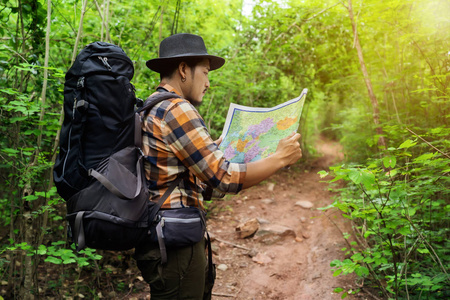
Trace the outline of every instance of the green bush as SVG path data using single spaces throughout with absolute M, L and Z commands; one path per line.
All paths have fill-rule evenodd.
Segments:
M 353 273 L 370 281 L 371 285 L 377 287 L 384 295 L 398 299 L 448 299 L 450 292 L 449 264 L 450 260 L 450 176 L 450 158 L 442 151 L 425 152 L 427 145 L 408 139 L 395 148 L 388 148 L 383 158 L 373 159 L 364 165 L 341 165 L 330 168 L 334 177 L 330 183 L 342 180 L 348 182 L 344 188 L 338 188 L 340 195 L 334 203 L 325 209 L 335 208 L 340 210 L 345 218 L 351 219 L 357 241 L 347 253 L 350 257 L 343 260 L 336 260 L 331 263 L 335 276 Z M 320 171 L 322 177 L 329 175 L 324 171 Z M 436 145 L 447 144 L 437 140 Z

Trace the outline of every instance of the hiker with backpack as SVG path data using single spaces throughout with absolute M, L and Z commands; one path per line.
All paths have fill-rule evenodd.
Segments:
M 207 243 L 204 237 L 204 228 L 205 224 L 203 200 L 208 191 L 213 189 L 219 192 L 237 194 L 243 189 L 256 185 L 284 167 L 294 164 L 302 155 L 298 140 L 300 136 L 297 132 L 280 141 L 276 153 L 258 161 L 245 164 L 232 163 L 226 160 L 218 145 L 221 140 L 213 141 L 202 118 L 195 107 L 201 104 L 203 97 L 210 86 L 207 73 L 223 66 L 225 62 L 223 58 L 208 54 L 203 39 L 197 35 L 182 33 L 168 37 L 160 43 L 159 57 L 147 61 L 147 67 L 160 74 L 161 81 L 152 98 L 162 94 L 172 93 L 173 97 L 162 100 L 150 109 L 145 110 L 141 113 L 143 128 L 142 145 L 146 178 L 148 183 L 149 200 L 155 202 L 165 198 L 157 217 L 158 225 L 152 230 L 157 232 L 157 241 L 150 239 L 139 244 L 135 249 L 135 259 L 144 279 L 150 286 L 152 299 L 210 299 L 214 280 L 212 265 L 205 255 Z M 191 241 L 179 243 L 185 236 L 192 237 Z M 173 244 L 168 243 L 173 236 Z

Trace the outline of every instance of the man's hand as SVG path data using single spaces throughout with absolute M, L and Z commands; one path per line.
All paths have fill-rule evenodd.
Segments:
M 221 143 L 223 139 L 223 138 L 221 135 L 218 140 L 217 138 L 216 142 L 215 140 L 214 142 L 218 147 Z
M 299 140 L 301 136 L 299 133 L 293 133 L 285 138 L 280 140 L 275 154 L 276 154 L 283 163 L 284 166 L 291 166 L 302 157 L 302 153 L 298 139 Z
M 247 171 L 243 187 L 244 189 L 255 185 L 269 177 L 282 168 L 292 165 L 302 157 L 302 152 L 298 141 L 301 135 L 297 133 L 293 133 L 280 141 L 274 154 L 258 161 L 247 163 Z

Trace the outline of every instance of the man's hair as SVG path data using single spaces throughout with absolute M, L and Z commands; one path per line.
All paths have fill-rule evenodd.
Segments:
M 180 58 L 167 63 L 166 68 L 166 69 L 160 72 L 160 77 L 161 81 L 164 78 L 171 79 L 178 67 L 181 62 L 185 62 L 190 69 L 194 70 L 197 65 L 205 58 L 201 57 L 193 57 L 191 58 Z

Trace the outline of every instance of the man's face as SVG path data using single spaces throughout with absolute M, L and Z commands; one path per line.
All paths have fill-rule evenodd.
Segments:
M 185 85 L 186 87 L 183 92 L 183 96 L 195 106 L 200 106 L 202 99 L 210 85 L 208 77 L 210 66 L 209 59 L 205 58 L 204 60 L 197 64 L 195 68 L 186 67 L 186 80 Z

